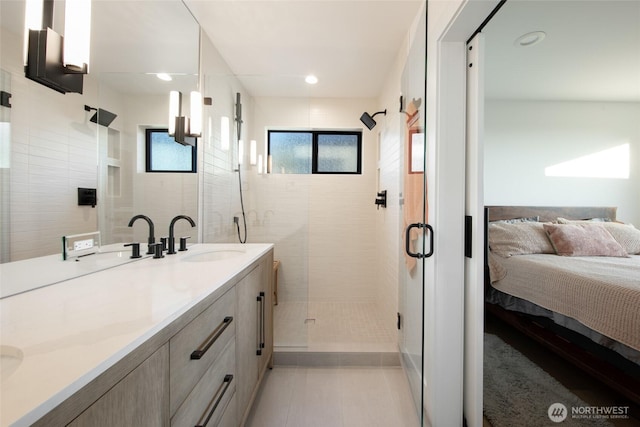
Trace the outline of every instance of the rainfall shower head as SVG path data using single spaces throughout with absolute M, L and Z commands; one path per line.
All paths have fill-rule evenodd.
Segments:
M 117 116 L 117 115 L 106 110 L 99 108 L 95 108 L 85 105 L 85 111 L 96 111 L 90 119 L 91 122 L 107 127 L 110 125 Z
M 386 115 L 386 109 L 383 111 L 379 111 L 372 115 L 366 112 L 364 112 L 360 118 L 361 122 L 370 130 L 371 130 L 375 127 L 377 123 L 374 119 L 375 115 L 382 114 Z

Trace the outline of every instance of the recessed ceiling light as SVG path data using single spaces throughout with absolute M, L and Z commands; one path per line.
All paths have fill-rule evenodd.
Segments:
M 164 81 L 172 81 L 172 76 L 166 73 L 157 73 L 156 76 L 160 79 Z
M 315 84 L 318 82 L 318 78 L 314 75 L 309 75 L 305 77 L 305 82 L 309 84 Z
M 514 44 L 517 46 L 524 47 L 532 46 L 541 42 L 546 37 L 546 33 L 542 31 L 533 31 L 535 32 L 530 32 L 523 35 L 517 38 Z

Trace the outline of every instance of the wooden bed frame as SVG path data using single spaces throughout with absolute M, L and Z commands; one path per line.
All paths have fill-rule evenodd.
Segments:
M 634 371 L 632 375 L 610 362 L 617 355 L 613 352 L 590 341 L 588 348 L 579 344 L 573 339 L 577 334 L 567 329 L 557 325 L 549 325 L 553 322 L 541 318 L 507 310 L 497 305 L 486 302 L 485 307 L 485 313 L 493 315 L 548 348 L 574 365 L 626 397 L 636 404 L 640 405 L 640 367 L 633 366 Z M 617 208 L 613 207 L 547 207 L 525 206 L 485 206 L 485 241 L 487 246 L 485 253 L 485 290 L 489 290 L 490 284 L 488 270 L 488 225 L 490 221 L 539 216 L 540 222 L 554 221 L 559 217 L 570 219 L 610 218 L 615 221 Z

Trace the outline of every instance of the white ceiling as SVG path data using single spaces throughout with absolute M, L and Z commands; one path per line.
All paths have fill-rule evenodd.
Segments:
M 132 92 L 160 90 L 164 94 L 168 85 L 144 74 L 148 72 L 166 71 L 186 75 L 175 79 L 194 85 L 198 64 L 198 22 L 202 26 L 233 72 L 253 96 L 354 97 L 377 97 L 412 23 L 422 4 L 420 0 L 185 0 L 186 8 L 181 0 L 93 0 L 92 73 L 108 73 L 113 84 Z M 581 1 L 509 0 L 485 28 L 486 46 L 486 90 L 488 98 L 640 101 L 640 0 Z M 1 25 L 20 35 L 22 30 L 24 0 L 0 0 Z M 542 43 L 525 48 L 513 45 L 516 38 L 530 31 L 545 31 L 547 35 Z M 301 81 L 307 73 L 315 73 L 321 81 L 314 87 Z M 146 90 L 148 80 L 154 85 Z
M 550 100 L 579 100 L 640 101 L 640 0 L 572 1 L 509 0 L 484 29 L 486 50 L 486 94 L 488 98 Z M 541 43 L 527 47 L 517 47 L 514 43 L 519 36 L 532 31 L 545 31 L 546 37 Z
M 230 1 L 184 0 L 187 5 L 234 73 L 253 96 L 370 97 L 377 97 L 422 4 L 421 0 L 332 1 L 328 0 L 268 0 Z M 315 74 L 320 81 L 314 86 L 308 86 L 303 80 L 307 74 Z

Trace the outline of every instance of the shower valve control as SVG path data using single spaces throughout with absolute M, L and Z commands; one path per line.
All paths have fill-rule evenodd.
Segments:
M 375 200 L 375 204 L 378 210 L 382 205 L 383 209 L 387 207 L 387 190 L 384 190 L 377 193 L 377 196 Z

